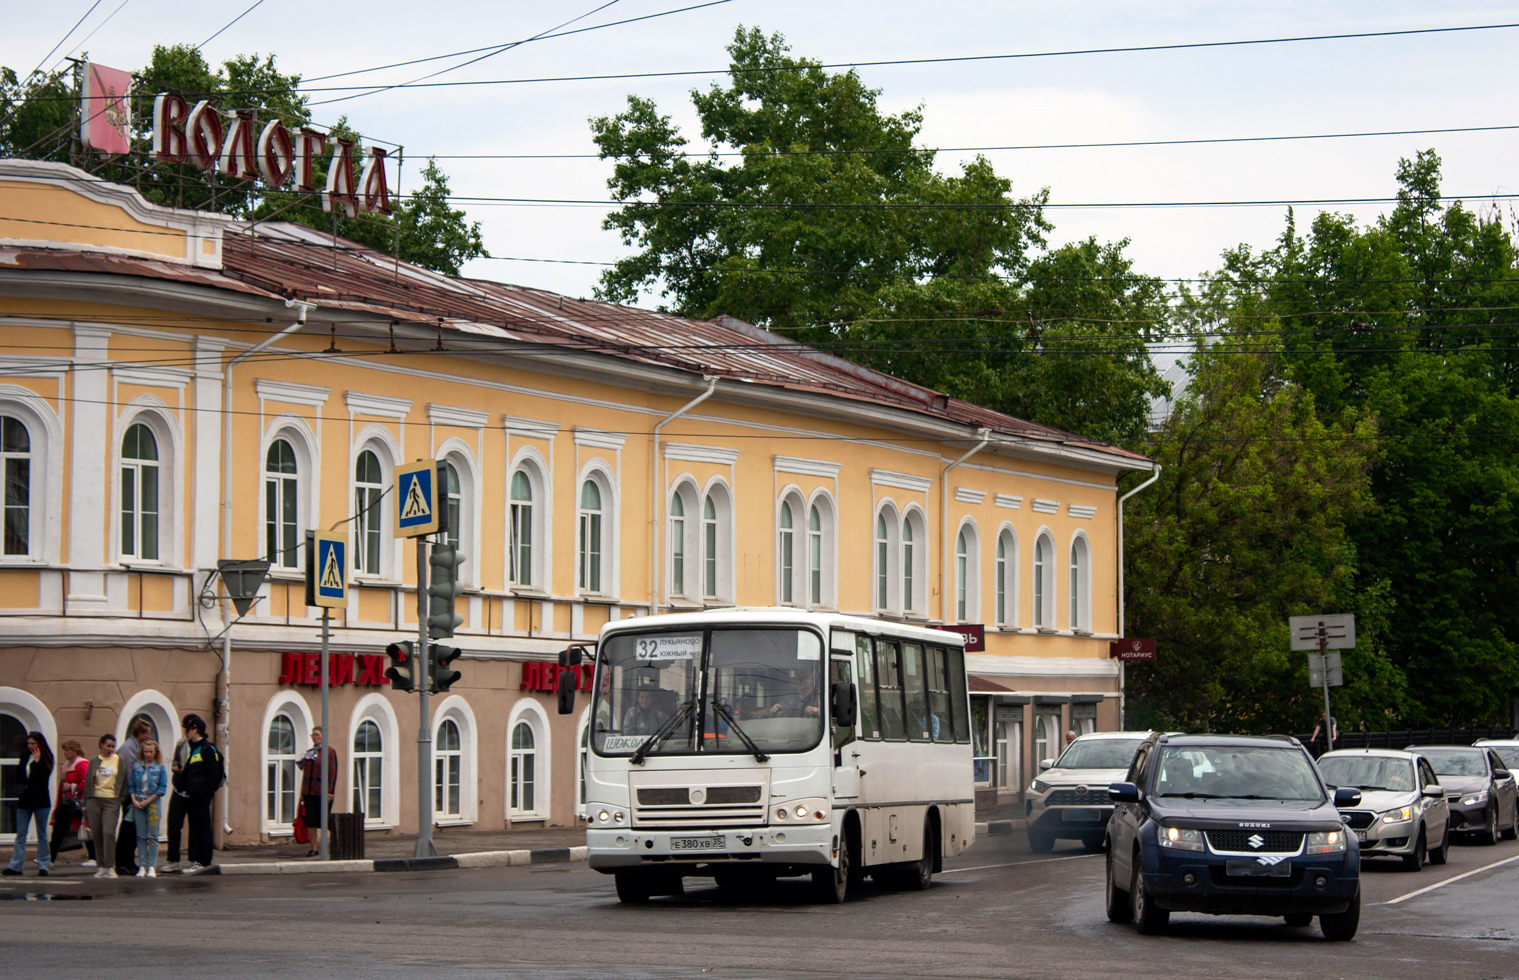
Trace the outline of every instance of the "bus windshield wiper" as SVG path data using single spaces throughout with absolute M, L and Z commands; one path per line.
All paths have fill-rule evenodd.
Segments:
M 694 708 L 696 701 L 692 698 L 683 703 L 676 713 L 659 726 L 638 748 L 630 758 L 630 762 L 635 765 L 642 765 L 646 755 L 664 739 L 671 734 L 682 720 L 690 715 Z
M 732 732 L 740 739 L 753 755 L 758 762 L 763 763 L 768 761 L 769 755 L 763 752 L 741 727 L 728 706 L 718 698 L 713 698 L 711 703 L 713 707 L 727 722 Z

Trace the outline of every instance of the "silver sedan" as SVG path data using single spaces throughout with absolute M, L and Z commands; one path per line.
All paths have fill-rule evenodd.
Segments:
M 1420 871 L 1427 857 L 1432 864 L 1444 865 L 1450 845 L 1449 812 L 1445 791 L 1429 762 L 1415 752 L 1373 749 L 1333 751 L 1317 760 L 1325 782 L 1334 787 L 1356 787 L 1363 794 L 1359 806 L 1340 810 L 1348 827 L 1356 833 L 1363 857 L 1394 856 L 1401 859 L 1406 870 Z

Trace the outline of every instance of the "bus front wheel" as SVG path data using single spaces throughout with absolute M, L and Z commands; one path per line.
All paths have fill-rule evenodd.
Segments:
M 648 902 L 652 893 L 652 883 L 646 873 L 639 871 L 627 871 L 615 873 L 616 892 L 620 902 L 627 904 L 644 904 Z
M 850 849 L 847 838 L 838 844 L 837 867 L 829 866 L 813 870 L 811 874 L 812 889 L 817 900 L 825 904 L 840 904 L 845 901 L 852 874 Z

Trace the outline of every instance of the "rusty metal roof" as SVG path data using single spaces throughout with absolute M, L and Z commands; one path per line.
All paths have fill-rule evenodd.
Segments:
M 491 281 L 444 276 L 355 243 L 290 223 L 231 224 L 222 238 L 223 268 L 220 272 L 147 259 L 68 249 L 23 248 L 0 255 L 0 267 L 143 276 L 275 299 L 304 300 L 323 310 L 352 312 L 356 318 L 423 324 L 478 341 L 498 340 L 504 349 L 573 350 L 694 373 L 865 402 L 1031 441 L 1096 453 L 1127 469 L 1146 460 L 1136 453 L 993 411 L 853 363 L 724 315 L 706 322 L 620 305 L 576 299 L 542 290 Z

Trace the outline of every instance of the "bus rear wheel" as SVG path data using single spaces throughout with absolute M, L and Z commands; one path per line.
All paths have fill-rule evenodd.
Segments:
M 922 854 L 918 861 L 901 867 L 897 877 L 898 886 L 906 890 L 915 891 L 926 890 L 930 885 L 935 865 L 935 859 L 937 850 L 934 830 L 932 824 L 926 824 L 924 828 Z

